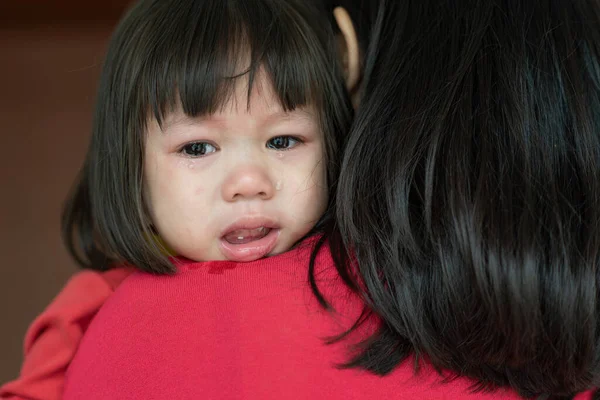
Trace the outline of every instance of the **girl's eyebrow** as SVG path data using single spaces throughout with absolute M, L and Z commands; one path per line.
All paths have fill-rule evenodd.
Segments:
M 278 122 L 293 121 L 312 122 L 316 117 L 314 113 L 307 109 L 303 108 L 296 108 L 295 110 L 289 111 L 285 111 L 281 110 L 273 113 L 266 117 L 263 122 L 265 124 L 272 124 Z
M 219 118 L 215 118 L 210 115 L 191 117 L 187 115 L 182 113 L 178 113 L 167 117 L 162 125 L 162 132 L 167 134 L 175 128 L 181 126 L 188 126 L 200 124 L 207 124 L 220 126 L 224 125 L 224 121 Z
M 207 115 L 191 117 L 183 113 L 173 113 L 166 117 L 161 125 L 161 129 L 164 134 L 167 134 L 175 128 L 181 126 L 187 126 L 197 124 L 205 124 L 216 127 L 221 127 L 225 125 L 225 119 L 212 115 Z M 291 111 L 286 111 L 279 109 L 261 118 L 260 125 L 272 125 L 284 122 L 290 122 L 313 123 L 316 116 L 311 110 L 299 107 Z
M 167 133 L 174 127 L 180 125 L 187 124 L 185 125 L 191 124 L 192 120 L 191 118 L 183 113 L 172 113 L 167 116 L 164 120 L 161 125 L 161 129 L 163 133 Z

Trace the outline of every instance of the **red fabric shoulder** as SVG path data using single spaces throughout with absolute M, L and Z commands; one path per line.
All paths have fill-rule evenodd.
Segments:
M 0 388 L 0 399 L 50 400 L 61 399 L 65 372 L 73 357 L 78 345 L 90 322 L 100 308 L 121 282 L 135 270 L 129 267 L 120 267 L 105 272 L 89 271 L 82 271 L 73 276 L 53 301 L 31 324 L 26 334 L 24 344 L 24 359 L 19 378 L 7 383 Z

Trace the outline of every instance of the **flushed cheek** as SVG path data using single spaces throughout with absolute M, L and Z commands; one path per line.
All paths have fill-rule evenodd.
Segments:
M 308 190 L 320 191 L 324 189 L 327 190 L 326 186 L 326 176 L 323 162 L 317 161 L 309 165 L 311 166 L 307 168 L 303 171 L 303 175 L 301 178 L 302 185 L 305 186 L 301 189 Z
M 181 214 L 191 213 L 196 210 L 192 209 L 197 202 L 198 193 L 201 193 L 200 188 L 194 185 L 194 181 L 180 174 L 170 174 L 166 173 L 149 182 L 148 194 L 152 204 L 152 208 L 165 219 L 169 216 L 169 219 L 177 217 L 177 219 L 181 218 Z
M 303 224 L 315 223 L 320 217 L 325 210 L 328 196 L 328 190 L 322 175 L 319 170 L 314 170 L 310 173 L 295 176 L 295 179 L 290 179 L 283 181 L 283 185 L 284 189 L 282 191 L 285 195 L 285 199 L 284 203 L 289 214 L 297 221 Z
M 146 158 L 144 172 L 146 184 L 152 192 L 159 192 L 166 190 L 170 190 L 173 182 L 181 175 L 182 167 L 177 167 L 166 157 L 162 155 L 154 153 L 150 153 Z

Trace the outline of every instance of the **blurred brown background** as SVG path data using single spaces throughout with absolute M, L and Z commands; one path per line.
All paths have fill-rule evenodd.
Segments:
M 1 260 L 0 298 L 0 384 L 17 376 L 22 358 L 22 342 L 27 326 L 47 305 L 77 268 L 68 256 L 60 238 L 60 213 L 62 204 L 83 159 L 89 137 L 96 84 L 108 39 L 118 19 L 130 0 L 0 0 L 0 9 L 0 248 Z

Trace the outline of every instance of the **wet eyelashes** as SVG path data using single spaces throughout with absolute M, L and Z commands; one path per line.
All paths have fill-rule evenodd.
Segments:
M 271 139 L 267 142 L 266 146 L 271 149 L 278 150 L 287 150 L 292 148 L 296 146 L 301 143 L 301 140 L 295 137 L 291 136 L 279 136 Z
M 185 155 L 191 157 L 201 157 L 206 155 L 217 151 L 216 147 L 208 143 L 204 142 L 194 142 L 185 145 L 181 148 L 180 152 Z

